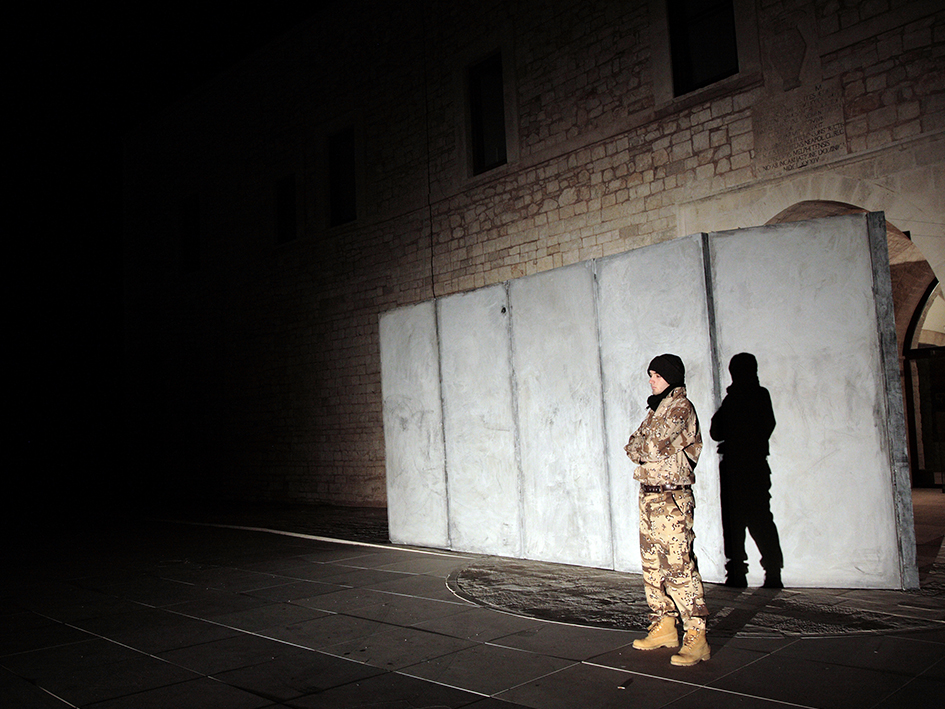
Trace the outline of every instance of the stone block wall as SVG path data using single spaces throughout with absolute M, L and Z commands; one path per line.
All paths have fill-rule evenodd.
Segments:
M 387 310 L 673 239 L 685 234 L 761 224 L 783 209 L 780 198 L 841 200 L 888 214 L 945 274 L 941 194 L 945 193 L 942 51 L 945 14 L 935 2 L 824 3 L 735 1 L 736 17 L 747 54 L 740 74 L 685 96 L 666 100 L 660 81 L 667 58 L 662 1 L 348 2 L 342 10 L 326 10 L 127 138 L 125 214 L 127 393 L 136 475 L 143 493 L 385 506 L 378 318 Z M 497 50 L 502 54 L 509 163 L 476 177 L 469 170 L 464 76 L 469 65 Z M 346 127 L 355 130 L 358 219 L 350 224 L 328 226 L 327 137 Z M 181 202 L 195 195 L 199 203 L 200 268 L 182 272 L 179 249 Z M 297 236 L 281 245 L 276 238 L 276 183 L 290 173 L 296 177 Z M 802 36 L 805 50 L 794 76 L 764 51 L 775 38 Z M 822 110 L 797 137 L 773 119 L 810 104 Z M 828 151 L 811 159 L 804 138 L 819 133 Z

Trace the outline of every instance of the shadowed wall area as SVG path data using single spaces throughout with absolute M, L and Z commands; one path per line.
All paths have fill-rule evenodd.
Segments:
M 720 407 L 711 420 L 710 437 L 718 442 L 721 508 L 726 566 L 726 586 L 747 587 L 747 573 L 746 530 L 750 535 L 761 554 L 761 565 L 765 572 L 764 587 L 780 588 L 783 557 L 770 503 L 771 471 L 767 461 L 770 437 L 777 426 L 769 392 L 759 384 L 757 359 L 749 353 L 741 353 L 732 357 L 729 368 L 733 380 Z

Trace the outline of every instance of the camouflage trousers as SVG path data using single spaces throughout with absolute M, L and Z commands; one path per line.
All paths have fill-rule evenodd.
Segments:
M 651 612 L 653 622 L 664 616 L 679 616 L 685 628 L 704 629 L 708 612 L 704 599 L 703 584 L 692 552 L 694 500 L 691 490 L 641 494 L 639 498 L 641 555 L 645 596 Z

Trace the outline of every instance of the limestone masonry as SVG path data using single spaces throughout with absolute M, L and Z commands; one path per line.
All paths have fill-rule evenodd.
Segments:
M 125 216 L 127 403 L 142 489 L 158 494 L 386 506 L 379 340 L 379 315 L 400 307 L 694 234 L 856 211 L 884 212 L 890 229 L 910 250 L 891 253 L 895 288 L 898 267 L 927 269 L 903 285 L 921 294 L 934 277 L 945 277 L 945 13 L 938 0 L 828 0 L 824 2 L 739 0 L 726 4 L 735 31 L 727 49 L 738 64 L 680 94 L 681 43 L 689 38 L 698 83 L 698 39 L 712 35 L 712 56 L 723 54 L 724 35 L 689 30 L 662 0 L 352 2 L 321 13 L 126 138 Z

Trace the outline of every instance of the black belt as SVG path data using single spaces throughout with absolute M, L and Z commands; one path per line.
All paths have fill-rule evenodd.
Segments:
M 655 485 L 641 484 L 641 491 L 644 493 L 657 493 L 677 491 L 687 490 L 691 490 L 692 486 L 690 485 Z

